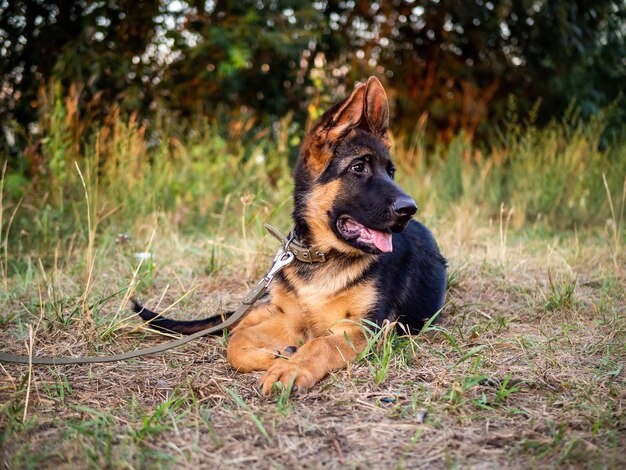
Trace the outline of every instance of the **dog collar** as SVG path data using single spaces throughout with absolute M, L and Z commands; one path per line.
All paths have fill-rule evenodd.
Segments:
M 327 257 L 325 254 L 306 245 L 297 239 L 293 231 L 289 233 L 286 238 L 277 228 L 265 223 L 265 227 L 271 235 L 280 241 L 284 248 L 285 252 L 293 253 L 294 257 L 299 261 L 307 263 L 322 263 L 327 261 Z

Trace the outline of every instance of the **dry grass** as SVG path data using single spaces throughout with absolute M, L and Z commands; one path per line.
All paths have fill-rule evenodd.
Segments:
M 604 233 L 589 232 L 559 236 L 529 235 L 485 223 L 468 230 L 469 220 L 481 220 L 477 214 L 460 212 L 433 224 L 451 264 L 449 301 L 440 323 L 430 331 L 412 339 L 389 335 L 371 356 L 329 377 L 307 395 L 297 399 L 261 397 L 255 387 L 258 374 L 239 375 L 225 361 L 224 338 L 213 337 L 165 354 L 113 365 L 34 367 L 29 381 L 28 366 L 2 364 L 0 371 L 1 428 L 0 453 L 3 467 L 181 467 L 340 468 L 544 467 L 623 468 L 626 464 L 625 374 L 623 366 L 626 361 L 625 259 L 621 245 L 615 249 Z M 164 339 L 140 328 L 119 302 L 127 290 L 105 301 L 107 297 L 128 287 L 136 267 L 129 248 L 100 240 L 95 249 L 96 262 L 90 288 L 97 305 L 92 305 L 90 317 L 81 314 L 84 270 L 66 259 L 12 282 L 3 301 L 0 343 L 3 350 L 24 353 L 29 324 L 36 325 L 34 348 L 35 354 L 105 354 L 158 343 Z M 224 305 L 233 305 L 262 271 L 271 247 L 257 250 L 259 239 L 229 240 L 225 245 L 244 246 L 259 260 L 251 270 L 239 252 L 222 246 L 218 252 L 220 269 L 205 274 L 210 243 L 169 230 L 154 237 L 155 262 L 141 266 L 137 274 L 143 281 L 138 294 L 152 306 L 166 307 L 191 290 L 196 289 L 170 312 L 172 316 L 201 317 Z M 149 222 L 135 234 L 137 247 L 150 240 L 151 228 Z

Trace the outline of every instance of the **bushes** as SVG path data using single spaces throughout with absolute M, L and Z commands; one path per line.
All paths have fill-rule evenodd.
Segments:
M 607 194 L 603 184 L 603 174 L 607 178 L 614 200 L 619 200 L 626 171 L 626 142 L 621 138 L 602 151 L 600 141 L 607 117 L 601 114 L 586 123 L 571 110 L 560 122 L 553 121 L 540 130 L 529 123 L 521 124 L 514 121 L 487 150 L 475 147 L 461 133 L 445 146 L 437 146 L 427 159 L 425 147 L 399 148 L 396 153 L 399 167 L 403 169 L 403 162 L 411 162 L 418 176 L 401 176 L 403 184 L 423 200 L 432 200 L 440 211 L 461 202 L 481 207 L 489 214 L 498 214 L 502 204 L 514 212 L 513 220 L 519 225 L 526 222 L 543 222 L 555 228 L 567 228 L 604 223 L 610 216 Z

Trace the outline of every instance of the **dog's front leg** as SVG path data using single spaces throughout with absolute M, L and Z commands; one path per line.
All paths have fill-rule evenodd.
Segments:
M 293 349 L 302 341 L 302 337 L 292 323 L 285 321 L 285 314 L 272 312 L 272 306 L 256 309 L 233 329 L 232 335 L 227 346 L 227 356 L 230 364 L 240 372 L 247 372 L 259 370 L 266 370 L 273 365 L 278 356 L 291 354 L 284 348 Z
M 365 348 L 367 342 L 361 327 L 355 324 L 332 327 L 329 335 L 317 337 L 304 344 L 291 358 L 276 360 L 261 379 L 262 392 L 269 395 L 274 384 L 280 382 L 285 388 L 293 384 L 293 390 L 299 392 L 305 392 L 327 375 L 331 371 L 345 367 L 350 362 L 354 361 Z

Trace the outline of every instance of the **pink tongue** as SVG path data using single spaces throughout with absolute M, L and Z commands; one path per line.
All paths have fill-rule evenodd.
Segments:
M 392 234 L 388 232 L 382 232 L 371 229 L 364 228 L 361 233 L 361 238 L 365 241 L 373 243 L 380 251 L 385 252 L 392 252 Z

